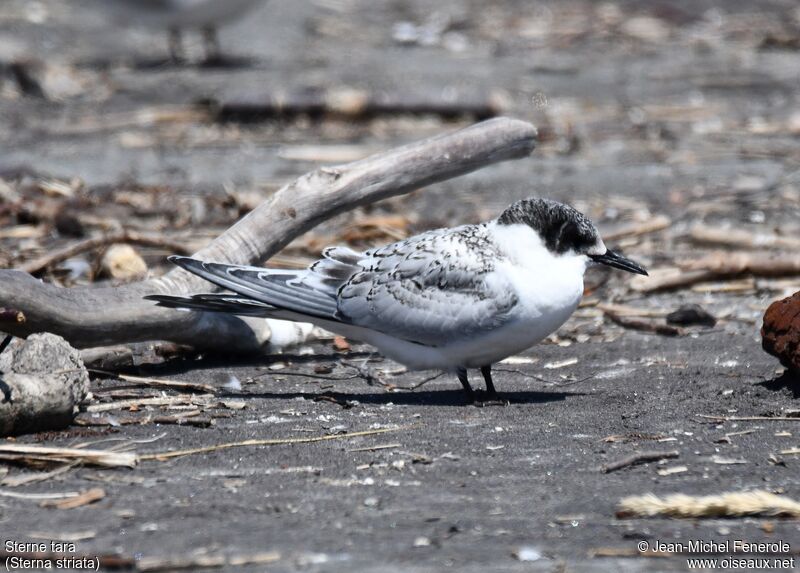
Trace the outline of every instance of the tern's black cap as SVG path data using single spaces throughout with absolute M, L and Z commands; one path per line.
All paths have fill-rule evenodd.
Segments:
M 498 219 L 498 223 L 504 225 L 525 224 L 537 231 L 548 249 L 555 253 L 562 254 L 569 251 L 580 253 L 586 253 L 598 244 L 598 231 L 587 217 L 572 207 L 549 199 L 539 198 L 528 198 L 516 202 L 507 208 Z

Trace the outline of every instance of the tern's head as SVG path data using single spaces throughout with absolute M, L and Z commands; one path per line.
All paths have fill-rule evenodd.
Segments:
M 554 255 L 586 256 L 592 261 L 621 269 L 629 272 L 646 275 L 646 270 L 638 264 L 606 248 L 593 223 L 583 214 L 570 206 L 547 199 L 539 198 L 529 198 L 515 202 L 502 213 L 496 222 L 501 225 L 524 224 L 537 232 L 545 247 Z

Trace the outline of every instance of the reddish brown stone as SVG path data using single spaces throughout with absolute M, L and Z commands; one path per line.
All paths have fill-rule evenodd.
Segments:
M 762 337 L 762 346 L 765 351 L 779 358 L 784 366 L 796 372 L 800 372 L 800 291 L 791 296 L 775 302 L 770 305 L 765 314 L 761 331 Z

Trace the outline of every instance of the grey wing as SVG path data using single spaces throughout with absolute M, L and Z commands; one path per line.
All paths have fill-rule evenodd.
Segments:
M 186 296 L 164 295 L 148 295 L 143 298 L 154 301 L 160 306 L 182 310 L 191 310 L 230 313 L 239 316 L 245 316 L 267 318 L 275 315 L 276 307 L 251 299 L 230 294 L 217 293 L 199 294 Z
M 353 275 L 338 291 L 339 315 L 350 323 L 380 331 L 396 337 L 433 346 L 441 346 L 452 340 L 488 332 L 507 322 L 518 300 L 515 291 L 494 269 L 500 255 L 486 234 L 484 226 L 478 225 L 430 232 L 380 249 L 368 251 L 359 263 L 363 270 Z
M 169 260 L 182 268 L 241 296 L 219 295 L 195 295 L 191 297 L 175 297 L 163 295 L 154 295 L 147 298 L 165 306 L 198 310 L 215 310 L 253 316 L 267 316 L 276 309 L 288 311 L 310 318 L 341 321 L 337 303 L 337 292 L 342 283 L 360 270 L 356 263 L 363 255 L 346 248 L 337 247 L 324 250 L 323 258 L 304 271 L 284 270 L 206 262 L 188 257 L 172 256 Z
M 432 346 L 444 345 L 453 340 L 490 331 L 507 322 L 517 301 L 515 290 L 494 271 L 494 264 L 500 256 L 481 225 L 431 231 L 381 248 L 359 253 L 343 247 L 334 247 L 324 250 L 322 258 L 303 271 L 295 271 L 202 262 L 188 257 L 170 257 L 171 261 L 185 269 L 239 295 L 198 295 L 178 298 L 159 295 L 147 297 L 165 306 L 201 310 L 216 310 L 252 316 L 269 316 L 273 309 L 286 310 L 306 318 L 340 322 L 371 329 L 399 338 Z

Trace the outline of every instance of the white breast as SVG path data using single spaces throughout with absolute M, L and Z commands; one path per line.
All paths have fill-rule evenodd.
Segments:
M 555 256 L 544 246 L 536 233 L 524 224 L 507 226 L 495 225 L 492 230 L 494 238 L 508 258 L 496 264 L 496 280 L 510 283 L 515 291 L 519 301 L 515 309 L 513 319 L 500 328 L 479 340 L 472 341 L 458 349 L 466 361 L 466 366 L 474 367 L 493 363 L 529 348 L 542 340 L 560 327 L 577 308 L 583 293 L 583 277 L 587 264 L 587 257 L 570 254 Z
M 495 225 L 492 230 L 493 236 L 500 246 L 501 251 L 507 255 L 507 259 L 498 263 L 497 270 L 513 284 L 519 298 L 519 319 L 528 322 L 533 322 L 541 318 L 553 317 L 554 319 L 562 317 L 556 328 L 575 310 L 582 296 L 583 290 L 583 277 L 589 260 L 586 256 L 573 254 L 553 255 L 543 244 L 537 233 L 525 225 Z

